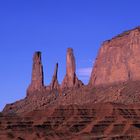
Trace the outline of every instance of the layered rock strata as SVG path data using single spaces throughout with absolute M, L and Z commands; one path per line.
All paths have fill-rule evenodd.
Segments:
M 100 103 L 96 104 L 90 103 L 91 104 L 77 105 L 64 105 L 47 108 L 46 110 L 35 110 L 28 113 L 25 113 L 21 115 L 14 115 L 10 116 L 2 114 L 0 116 L 0 140 L 28 140 L 26 139 L 33 140 L 44 140 L 46 139 L 53 140 L 100 140 L 140 140 L 140 108 L 139 104 L 131 105 L 127 105 L 108 103 Z

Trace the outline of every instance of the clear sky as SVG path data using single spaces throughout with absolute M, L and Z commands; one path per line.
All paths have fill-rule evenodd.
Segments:
M 27 86 L 29 85 L 31 77 L 32 57 L 33 53 L 38 50 L 42 51 L 42 56 L 44 68 L 45 78 L 45 83 L 49 84 L 51 80 L 54 69 L 55 63 L 58 62 L 59 64 L 59 81 L 61 82 L 65 74 L 65 66 L 66 48 L 73 47 L 76 59 L 77 67 L 77 75 L 83 82 L 87 83 L 89 79 L 90 71 L 100 46 L 103 41 L 109 39 L 125 30 L 127 30 L 139 25 L 140 25 L 140 0 L 0 0 L 0 111 L 6 103 L 10 103 L 25 97 L 26 93 Z

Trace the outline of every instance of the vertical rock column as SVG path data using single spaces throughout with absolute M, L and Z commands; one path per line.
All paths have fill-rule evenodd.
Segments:
M 67 88 L 75 87 L 79 87 L 83 85 L 83 83 L 79 80 L 78 79 L 76 75 L 76 69 L 75 58 L 73 53 L 73 49 L 72 48 L 68 48 L 67 50 L 66 61 L 66 74 L 62 83 L 61 87 L 62 89 Z
M 43 68 L 41 60 L 41 52 L 35 52 L 34 56 L 33 57 L 33 61 L 32 74 L 31 83 L 28 88 L 27 91 L 28 94 L 35 92 L 33 91 L 41 90 L 44 85 L 44 79 L 43 72 Z
M 58 78 L 57 80 L 58 67 L 58 63 L 56 63 L 56 67 L 55 68 L 54 73 L 51 84 L 50 87 L 51 85 L 51 90 L 54 89 L 58 89 L 59 87 Z

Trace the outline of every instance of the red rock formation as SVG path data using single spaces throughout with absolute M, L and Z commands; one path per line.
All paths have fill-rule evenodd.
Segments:
M 0 140 L 13 140 L 11 139 L 20 140 L 35 140 L 35 139 L 39 140 L 43 140 L 47 139 L 52 140 L 97 140 L 101 139 L 108 140 L 140 140 L 140 105 L 138 104 L 131 105 L 127 105 L 108 103 L 97 103 L 99 104 L 89 103 L 81 105 L 60 105 L 62 106 L 57 105 L 53 107 L 52 106 L 44 110 L 36 110 L 26 113 L 15 115 L 17 114 L 12 114 L 12 116 L 8 115 L 1 114 L 0 119 Z
M 50 87 L 51 85 L 51 90 L 54 89 L 58 89 L 59 87 L 58 78 L 57 80 L 58 67 L 58 63 L 57 63 L 55 68 L 54 73 L 51 84 Z
M 136 29 L 126 32 L 104 43 L 102 48 L 101 48 L 94 67 L 90 81 L 91 85 L 111 84 L 112 85 L 99 86 L 82 86 L 82 88 L 76 88 L 82 85 L 76 76 L 75 71 L 76 67 L 75 64 L 75 60 L 72 49 L 68 49 L 67 54 L 67 68 L 66 75 L 61 86 L 68 89 L 62 91 L 62 96 L 57 97 L 62 90 L 49 90 L 52 89 L 57 89 L 59 85 L 57 80 L 58 64 L 56 66 L 50 87 L 48 86 L 44 86 L 43 79 L 43 70 L 41 62 L 41 52 L 36 52 L 33 59 L 32 81 L 28 89 L 28 94 L 32 94 L 31 95 L 17 102 L 6 105 L 2 112 L 0 112 L 0 140 L 21 139 L 47 139 L 51 140 L 66 139 L 76 140 L 87 139 L 121 139 L 125 140 L 140 139 L 140 59 L 139 55 L 140 51 L 140 28 L 136 28 Z M 117 82 L 127 81 L 122 83 Z M 77 87 L 75 88 L 69 88 L 71 87 Z
M 94 85 L 109 84 L 127 81 L 130 80 L 134 81 L 136 80 L 140 80 L 140 27 L 138 27 L 134 29 L 123 33 L 119 35 L 111 40 L 105 41 L 99 51 L 99 53 L 95 62 L 95 63 L 91 76 L 90 81 L 90 85 Z
M 75 58 L 73 53 L 73 49 L 72 48 L 68 48 L 67 50 L 66 61 L 66 76 L 65 76 L 61 86 L 63 88 L 61 89 L 75 87 L 79 87 L 83 85 L 83 83 L 79 80 L 78 79 L 75 72 L 76 70 Z
M 44 81 L 43 72 L 43 68 L 41 60 L 41 52 L 35 52 L 34 56 L 33 57 L 33 61 L 32 74 L 31 83 L 28 88 L 27 90 L 27 94 L 29 94 L 37 90 L 39 90 L 43 88 L 44 86 Z

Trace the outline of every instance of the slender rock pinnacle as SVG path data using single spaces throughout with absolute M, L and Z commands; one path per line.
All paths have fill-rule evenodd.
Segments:
M 66 76 L 65 76 L 61 86 L 62 89 L 67 88 L 76 87 L 80 87 L 80 86 L 84 84 L 79 80 L 78 79 L 76 75 L 76 71 L 75 73 L 76 69 L 75 58 L 73 53 L 73 49 L 72 48 L 68 48 L 67 50 L 66 61 Z
M 44 79 L 43 72 L 43 68 L 41 60 L 41 52 L 38 51 L 37 53 L 36 51 L 33 57 L 33 61 L 32 74 L 31 83 L 28 88 L 27 91 L 28 95 L 29 94 L 37 90 L 40 90 L 44 85 Z
M 51 84 L 51 89 L 58 89 L 59 87 L 58 78 L 57 80 L 58 67 L 58 63 L 56 63 L 56 67 L 55 68 L 54 73 Z

